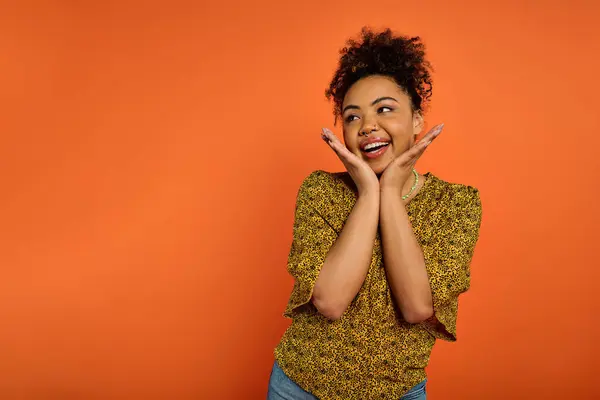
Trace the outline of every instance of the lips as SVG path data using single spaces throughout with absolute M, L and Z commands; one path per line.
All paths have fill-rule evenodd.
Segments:
M 371 158 L 376 158 L 382 155 L 387 149 L 390 144 L 390 141 L 386 139 L 376 137 L 372 137 L 362 142 L 359 146 L 361 151 L 366 157 Z
M 387 139 L 376 137 L 370 137 L 359 144 L 361 151 L 365 151 L 368 148 L 372 148 L 374 144 L 375 145 L 388 144 L 391 142 Z

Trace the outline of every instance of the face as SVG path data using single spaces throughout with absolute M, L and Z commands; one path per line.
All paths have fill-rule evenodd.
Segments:
M 369 76 L 356 82 L 347 92 L 342 107 L 342 116 L 345 145 L 350 151 L 366 161 L 377 174 L 381 174 L 392 160 L 410 148 L 415 142 L 415 137 L 421 132 L 423 121 L 421 114 L 413 111 L 410 98 L 395 82 L 392 78 L 381 76 Z

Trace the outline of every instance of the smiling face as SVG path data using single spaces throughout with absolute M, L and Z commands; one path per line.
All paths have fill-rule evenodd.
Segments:
M 416 135 L 420 134 L 423 124 L 422 114 L 413 111 L 410 98 L 402 88 L 398 86 L 392 78 L 374 75 L 362 79 L 353 84 L 345 95 L 342 110 L 344 140 L 347 148 L 369 164 L 376 174 L 381 174 L 393 159 L 400 155 L 414 144 Z

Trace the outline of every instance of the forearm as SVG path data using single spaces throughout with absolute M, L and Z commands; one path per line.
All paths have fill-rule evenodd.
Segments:
M 331 319 L 338 319 L 343 314 L 362 286 L 371 262 L 373 251 L 373 247 L 377 231 L 379 219 L 379 192 L 359 197 L 344 226 L 337 240 L 328 252 L 313 291 L 313 303 L 322 314 Z
M 390 289 L 400 311 L 407 322 L 416 323 L 426 320 L 433 314 L 433 304 L 431 290 L 422 251 L 413 231 L 404 205 L 399 195 L 393 191 L 381 191 L 380 222 L 384 261 Z

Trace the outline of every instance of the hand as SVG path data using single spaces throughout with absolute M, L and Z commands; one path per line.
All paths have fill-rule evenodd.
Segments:
M 396 158 L 387 166 L 382 175 L 380 181 L 380 185 L 381 189 L 391 189 L 401 192 L 407 180 L 411 175 L 415 164 L 425 150 L 442 131 L 444 124 L 441 124 L 434 127 L 418 142 L 408 150 Z
M 330 130 L 323 128 L 322 138 L 335 152 L 344 165 L 357 187 L 359 195 L 368 192 L 378 192 L 379 188 L 379 182 L 375 173 L 369 165 L 363 160 L 348 150 L 334 134 Z

